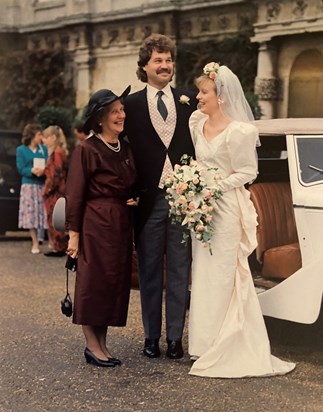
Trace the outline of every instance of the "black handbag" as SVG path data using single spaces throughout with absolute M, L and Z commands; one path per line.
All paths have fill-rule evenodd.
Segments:
M 61 313 L 68 317 L 71 317 L 73 312 L 73 305 L 71 297 L 68 290 L 68 286 L 69 270 L 74 271 L 75 273 L 77 266 L 77 259 L 74 259 L 69 256 L 68 257 L 65 265 L 66 271 L 66 296 L 61 301 Z

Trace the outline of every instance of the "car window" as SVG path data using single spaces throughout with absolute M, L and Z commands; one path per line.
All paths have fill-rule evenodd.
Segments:
M 284 135 L 275 135 L 273 136 L 260 134 L 261 147 L 257 147 L 258 161 L 258 169 L 259 173 L 256 182 L 266 182 L 270 181 L 274 182 L 285 181 L 289 181 L 289 176 L 287 155 L 286 136 Z
M 296 144 L 298 161 L 298 172 L 300 183 L 305 186 L 309 186 L 317 184 L 323 183 L 323 135 L 321 136 L 295 136 L 296 140 Z

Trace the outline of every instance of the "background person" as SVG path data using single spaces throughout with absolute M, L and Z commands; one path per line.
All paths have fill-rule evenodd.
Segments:
M 66 138 L 62 129 L 56 125 L 49 125 L 43 132 L 43 141 L 47 147 L 48 151 L 48 158 L 45 169 L 45 174 L 46 178 L 42 193 L 47 214 L 48 230 L 48 235 L 50 244 L 53 250 L 43 254 L 48 257 L 60 257 L 66 255 L 67 241 L 67 236 L 65 232 L 55 230 L 52 223 L 53 210 L 57 199 L 63 196 L 65 191 L 65 184 L 67 169 L 67 157 L 68 153 L 67 148 Z
M 35 123 L 25 125 L 22 135 L 22 144 L 16 150 L 16 164 L 18 171 L 22 177 L 22 183 L 20 192 L 19 209 L 19 217 L 18 228 L 28 229 L 32 240 L 32 246 L 31 253 L 36 254 L 40 253 L 39 246 L 39 242 L 37 236 L 37 229 L 43 229 L 47 228 L 45 209 L 41 192 L 45 180 L 44 171 L 47 158 L 47 147 L 41 144 L 42 140 L 42 131 L 41 126 Z
M 191 298 L 189 321 L 189 352 L 194 362 L 189 374 L 200 376 L 230 378 L 252 376 L 267 376 L 287 373 L 294 368 L 295 364 L 281 361 L 270 354 L 270 346 L 265 325 L 248 263 L 248 257 L 256 247 L 256 234 L 257 216 L 248 192 L 244 185 L 257 177 L 257 162 L 255 153 L 258 136 L 256 127 L 247 122 L 253 119 L 251 110 L 246 100 L 239 80 L 230 69 L 212 62 L 204 67 L 204 74 L 197 79 L 199 108 L 190 118 L 190 128 L 195 145 L 197 161 L 206 168 L 217 168 L 220 178 L 219 187 L 223 194 L 217 202 L 219 210 L 213 213 L 213 235 L 211 240 L 212 254 L 196 239 L 192 238 L 193 256 Z
M 86 346 L 84 353 L 87 362 L 102 367 L 112 367 L 122 362 L 112 356 L 106 344 L 108 326 L 126 326 L 131 280 L 131 266 L 133 239 L 132 206 L 137 205 L 133 190 L 136 177 L 134 163 L 128 143 L 119 140 L 118 136 L 123 130 L 125 116 L 122 99 L 131 91 L 129 86 L 119 97 L 111 91 L 106 89 L 99 90 L 91 96 L 86 113 L 85 132 L 93 130 L 95 134 L 76 146 L 72 155 L 66 186 L 66 223 L 69 230 L 68 255 L 78 259 L 74 301 L 73 323 L 82 325 Z
M 80 121 L 76 121 L 73 128 L 73 133 L 76 140 L 76 144 L 78 144 L 86 139 L 89 135 L 89 134 L 84 132 L 84 122 Z
M 126 117 L 125 132 L 129 140 L 134 156 L 137 170 L 140 195 L 136 225 L 136 244 L 138 260 L 141 301 L 145 340 L 143 352 L 145 356 L 152 358 L 160 356 L 159 340 L 161 335 L 164 258 L 166 254 L 166 316 L 167 356 L 174 359 L 183 357 L 183 350 L 181 342 L 188 300 L 188 281 L 191 262 L 191 248 L 190 241 L 187 246 L 182 243 L 183 231 L 181 227 L 171 224 L 171 220 L 168 216 L 169 206 L 165 198 L 164 181 L 183 154 L 194 155 L 194 149 L 188 127 L 189 116 L 195 110 L 197 103 L 194 93 L 173 88 L 169 84 L 174 74 L 175 43 L 169 38 L 160 34 L 153 34 L 145 39 L 139 51 L 137 75 L 142 82 L 147 83 L 147 87 L 127 97 L 125 104 Z
M 37 229 L 37 237 L 39 245 L 42 245 L 44 241 L 46 236 L 45 233 L 45 229 Z

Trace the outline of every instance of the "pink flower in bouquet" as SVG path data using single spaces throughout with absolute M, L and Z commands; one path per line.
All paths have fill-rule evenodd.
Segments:
M 176 190 L 178 194 L 181 194 L 187 189 L 188 185 L 185 181 L 184 183 L 178 185 Z
M 187 155 L 183 155 L 181 159 L 182 165 L 175 165 L 173 174 L 165 181 L 166 195 L 170 208 L 169 214 L 172 218 L 172 223 L 179 223 L 184 226 L 190 231 L 183 233 L 183 241 L 187 242 L 190 233 L 198 240 L 202 242 L 203 247 L 208 247 L 212 255 L 211 244 L 211 240 L 213 231 L 212 226 L 212 212 L 217 210 L 217 206 L 216 202 L 223 195 L 218 186 L 219 177 L 214 168 L 202 168 L 197 162 Z

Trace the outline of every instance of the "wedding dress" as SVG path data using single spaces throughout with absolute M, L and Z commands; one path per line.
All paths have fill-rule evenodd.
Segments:
M 286 374 L 295 368 L 295 364 L 283 361 L 271 355 L 269 340 L 248 263 L 248 256 L 256 246 L 256 213 L 244 184 L 256 178 L 257 164 L 254 150 L 258 136 L 256 128 L 252 125 L 244 122 L 232 121 L 225 130 L 209 141 L 203 136 L 203 127 L 207 116 L 196 110 L 190 118 L 190 129 L 195 145 L 197 161 L 207 167 L 217 168 L 222 179 L 220 185 L 223 195 L 218 202 L 219 210 L 214 213 L 213 220 L 214 231 L 212 239 L 212 254 L 197 239 L 192 239 L 193 251 L 191 299 L 189 319 L 189 352 L 194 362 L 189 373 L 197 376 L 232 378 L 252 376 L 265 376 Z

